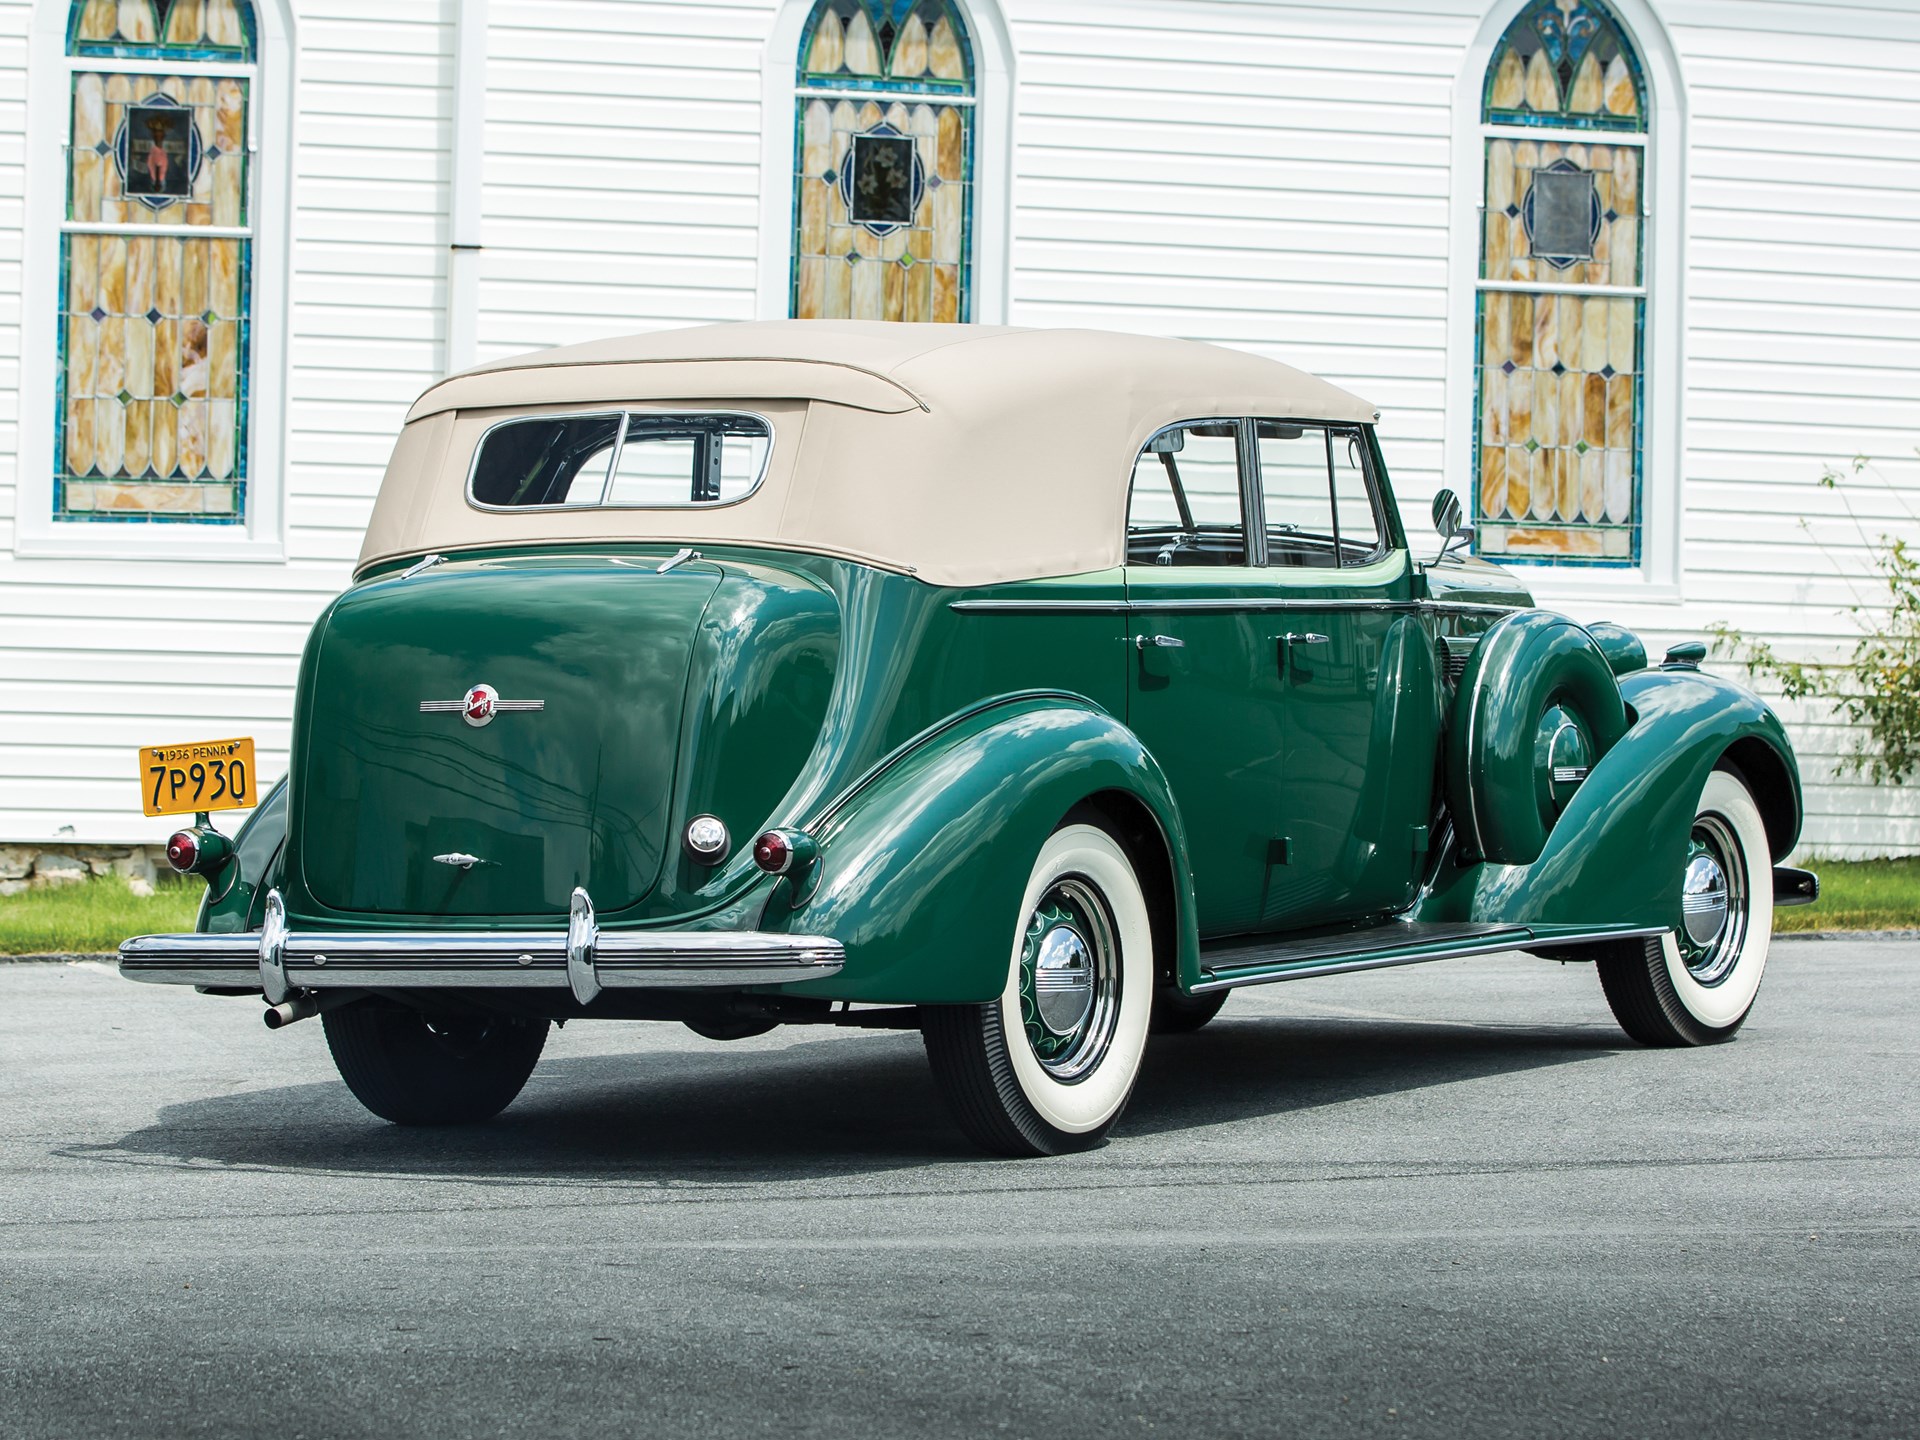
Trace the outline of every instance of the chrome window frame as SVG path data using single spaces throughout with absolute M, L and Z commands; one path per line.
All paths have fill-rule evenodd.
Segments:
M 1249 416 L 1243 423 L 1247 455 L 1244 467 L 1250 471 L 1251 483 L 1245 501 L 1250 516 L 1258 515 L 1258 526 L 1249 525 L 1249 536 L 1259 536 L 1257 567 L 1278 569 L 1323 568 L 1337 571 L 1373 565 L 1394 551 L 1394 533 L 1389 523 L 1376 470 L 1371 426 L 1361 422 L 1312 419 L 1267 415 Z M 1259 458 L 1258 428 L 1260 422 L 1320 429 L 1328 444 L 1329 514 L 1337 523 L 1337 500 L 1332 489 L 1334 481 L 1331 447 L 1336 432 L 1349 436 L 1359 447 L 1362 484 L 1375 525 L 1377 543 L 1374 549 L 1349 562 L 1339 542 L 1333 550 L 1335 564 L 1330 567 L 1272 566 L 1270 554 L 1271 537 L 1266 524 L 1264 484 Z
M 1127 500 L 1122 519 L 1122 564 L 1142 564 L 1130 558 L 1129 540 L 1133 533 L 1131 506 L 1140 460 L 1154 440 L 1169 432 L 1201 425 L 1231 425 L 1235 427 L 1237 486 L 1240 513 L 1238 521 L 1242 542 L 1242 560 L 1238 566 L 1213 568 L 1255 568 L 1255 528 L 1248 522 L 1255 512 L 1252 507 L 1257 481 L 1250 486 L 1248 439 L 1251 423 L 1246 417 L 1213 415 L 1187 418 L 1160 426 L 1142 441 L 1130 466 L 1127 488 Z
M 469 507 L 489 514 L 576 513 L 595 511 L 643 511 L 712 510 L 741 504 L 760 490 L 770 469 L 779 437 L 777 428 L 767 416 L 748 410 L 714 409 L 654 411 L 598 407 L 580 410 L 556 410 L 506 417 L 487 426 L 474 443 L 464 492 Z M 614 503 L 609 498 L 618 474 L 619 461 L 626 442 L 630 419 L 635 416 L 666 419 L 733 418 L 754 421 L 764 427 L 768 444 L 757 474 L 746 491 L 731 499 L 650 504 Z M 618 417 L 620 424 L 601 497 L 597 502 L 576 504 L 502 505 L 481 502 L 474 496 L 479 462 L 489 437 L 503 427 L 546 420 L 575 420 Z

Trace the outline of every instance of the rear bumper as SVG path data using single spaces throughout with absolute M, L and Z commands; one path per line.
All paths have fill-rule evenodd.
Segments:
M 743 932 L 600 931 L 584 891 L 575 890 L 568 929 L 513 931 L 289 931 L 278 892 L 270 892 L 263 931 L 243 934 L 179 934 L 136 937 L 120 946 L 120 973 L 133 981 L 230 989 L 257 989 L 274 1005 L 300 990 L 355 989 L 568 989 L 584 1005 L 606 988 L 733 988 L 830 978 L 844 967 L 844 949 L 837 940 L 814 936 Z

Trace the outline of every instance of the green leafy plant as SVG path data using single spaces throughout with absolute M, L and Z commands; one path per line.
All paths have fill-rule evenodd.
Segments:
M 1751 674 L 1773 680 L 1787 699 L 1820 702 L 1852 724 L 1853 737 L 1842 767 L 1888 783 L 1902 783 L 1920 769 L 1920 558 L 1909 539 L 1885 533 L 1871 534 L 1854 507 L 1850 492 L 1865 484 L 1876 486 L 1895 500 L 1917 526 L 1920 522 L 1898 489 L 1889 484 L 1866 456 L 1855 456 L 1847 471 L 1829 467 L 1818 483 L 1838 497 L 1869 555 L 1875 580 L 1870 597 L 1856 589 L 1856 602 L 1845 608 L 1862 633 L 1846 660 L 1794 660 L 1781 657 L 1770 643 L 1750 638 L 1725 623 L 1711 627 L 1719 649 L 1745 665 Z M 1811 534 L 1807 520 L 1800 525 Z

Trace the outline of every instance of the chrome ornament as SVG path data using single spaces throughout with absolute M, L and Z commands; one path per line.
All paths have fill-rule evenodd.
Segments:
M 445 713 L 458 712 L 469 726 L 479 728 L 490 724 L 497 714 L 508 712 L 531 712 L 544 710 L 544 700 L 503 700 L 491 684 L 479 683 L 470 687 L 460 700 L 452 701 L 425 700 L 420 702 L 420 713 Z

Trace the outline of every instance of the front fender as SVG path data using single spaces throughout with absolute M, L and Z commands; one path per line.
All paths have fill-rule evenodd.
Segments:
M 1726 758 L 1739 765 L 1767 822 L 1773 861 L 1783 861 L 1797 840 L 1801 811 L 1798 769 L 1790 742 L 1774 712 L 1752 692 L 1719 677 L 1688 669 L 1660 669 L 1621 677 L 1621 692 L 1635 718 L 1626 735 L 1599 760 L 1554 827 L 1542 855 L 1529 866 L 1478 866 L 1422 907 L 1422 918 L 1580 926 L 1611 924 L 1666 927 L 1677 923 L 1685 849 L 1698 799 L 1712 770 Z
M 1133 732 L 1089 701 L 1067 696 L 1013 697 L 936 729 L 829 810 L 829 819 L 815 827 L 821 856 L 806 896 L 785 918 L 788 930 L 838 938 L 846 948 L 846 965 L 838 977 L 791 988 L 810 996 L 898 1003 L 984 1003 L 998 995 L 1006 982 L 1011 946 L 1032 864 L 1043 842 L 1075 806 L 1094 798 L 1147 813 L 1162 850 L 1158 856 L 1136 855 L 1136 864 L 1164 866 L 1174 905 L 1173 933 L 1180 975 L 1197 975 L 1198 951 L 1185 840 L 1165 777 Z M 771 902 L 765 924 L 772 927 L 788 902 L 784 888 Z

